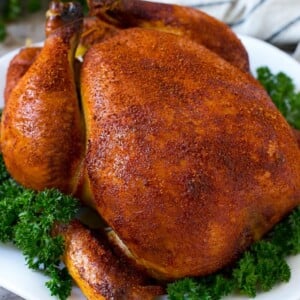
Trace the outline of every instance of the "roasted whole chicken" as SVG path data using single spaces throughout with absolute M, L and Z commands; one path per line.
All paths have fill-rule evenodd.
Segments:
M 6 102 L 1 123 L 1 145 L 5 163 L 12 176 L 22 185 L 38 190 L 55 187 L 66 193 L 75 195 L 98 212 L 112 230 L 108 239 L 102 235 L 97 239 L 78 222 L 57 230 L 65 236 L 66 246 L 65 262 L 76 281 L 89 299 L 149 299 L 164 292 L 158 283 L 188 276 L 200 276 L 210 274 L 232 263 L 250 244 L 259 239 L 289 212 L 300 203 L 300 154 L 296 136 L 261 86 L 249 73 L 247 53 L 240 41 L 225 25 L 199 11 L 178 6 L 136 1 L 118 1 L 90 0 L 90 17 L 83 21 L 80 7 L 74 3 L 51 2 L 47 16 L 45 45 L 40 49 L 23 49 L 11 63 L 8 73 L 5 97 Z M 74 67 L 77 45 L 86 49 L 81 66 Z

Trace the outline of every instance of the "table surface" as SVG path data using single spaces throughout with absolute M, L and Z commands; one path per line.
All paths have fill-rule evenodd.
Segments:
M 0 300 L 21 300 L 24 298 L 19 297 L 3 288 L 0 287 Z

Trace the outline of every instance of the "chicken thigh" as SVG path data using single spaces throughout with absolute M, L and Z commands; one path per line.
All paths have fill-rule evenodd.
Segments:
M 21 49 L 19 53 L 12 59 L 9 65 L 9 67 L 7 71 L 6 83 L 4 95 L 4 99 L 5 103 L 7 102 L 11 92 L 14 89 L 18 82 L 24 75 L 35 60 L 38 55 L 40 52 L 41 48 L 39 47 L 29 47 L 27 48 Z

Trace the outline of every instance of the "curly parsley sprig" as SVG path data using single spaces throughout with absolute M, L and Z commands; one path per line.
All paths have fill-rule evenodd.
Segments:
M 68 223 L 74 218 L 78 210 L 78 201 L 70 196 L 65 195 L 54 189 L 36 192 L 22 187 L 12 180 L 6 170 L 3 160 L 1 155 L 0 163 L 0 241 L 5 243 L 11 241 L 23 252 L 28 267 L 34 270 L 42 271 L 51 278 L 46 284 L 52 294 L 62 300 L 67 298 L 70 294 L 72 286 L 72 281 L 65 267 L 61 267 L 61 257 L 64 251 L 64 242 L 62 236 L 52 236 L 51 233 L 54 225 L 58 223 Z
M 289 76 L 282 72 L 276 73 L 278 74 L 273 74 L 268 67 L 261 67 L 257 69 L 257 78 L 266 90 L 270 96 L 276 106 L 286 119 L 290 125 L 297 129 L 300 129 L 300 92 L 296 92 L 296 89 L 292 79 Z

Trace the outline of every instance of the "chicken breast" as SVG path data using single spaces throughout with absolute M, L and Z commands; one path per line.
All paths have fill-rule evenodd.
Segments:
M 138 264 L 146 268 L 152 276 L 162 279 L 171 279 L 189 276 L 209 274 L 231 263 L 249 244 L 258 239 L 300 202 L 300 154 L 295 137 L 291 129 L 257 81 L 200 45 L 172 34 L 146 29 L 127 29 L 116 36 L 91 48 L 86 54 L 81 74 L 81 93 L 87 132 L 87 144 L 86 165 L 95 207 L 120 238 Z

